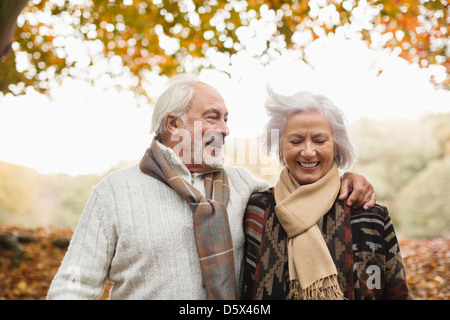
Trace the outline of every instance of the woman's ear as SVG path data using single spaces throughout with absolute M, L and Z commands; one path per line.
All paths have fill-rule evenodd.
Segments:
M 278 154 L 280 163 L 285 164 L 284 157 L 283 153 L 281 149 L 281 145 L 279 148 L 279 152 Z

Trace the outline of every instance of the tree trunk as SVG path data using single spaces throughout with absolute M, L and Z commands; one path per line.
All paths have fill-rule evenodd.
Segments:
M 23 8 L 27 3 L 28 0 L 2 0 L 0 3 L 0 58 L 7 54 L 10 49 L 11 42 L 17 26 L 17 18 Z

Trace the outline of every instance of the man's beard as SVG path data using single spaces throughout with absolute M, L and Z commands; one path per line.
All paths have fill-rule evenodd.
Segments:
M 223 170 L 225 157 L 223 151 L 224 142 L 224 137 L 221 133 L 214 130 L 208 130 L 202 135 L 201 129 L 192 137 L 187 129 L 179 129 L 177 134 L 172 136 L 175 141 L 182 137 L 182 141 L 173 148 L 174 152 L 179 156 L 185 164 L 189 164 L 200 165 L 212 170 Z
M 213 143 L 204 145 L 203 150 L 198 150 L 194 148 L 194 159 L 197 159 L 198 154 L 195 154 L 197 152 L 202 152 L 202 156 L 201 154 L 203 165 L 204 165 L 212 169 L 223 169 L 224 165 L 223 143 L 219 144 L 215 144 Z

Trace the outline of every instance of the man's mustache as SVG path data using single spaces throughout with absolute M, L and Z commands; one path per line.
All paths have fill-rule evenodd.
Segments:
M 213 135 L 209 141 L 206 141 L 205 146 L 207 146 L 211 145 L 212 147 L 221 148 L 224 146 L 225 142 L 225 137 L 224 135 L 220 133 L 220 137 L 219 135 Z M 218 137 L 220 138 L 217 138 Z

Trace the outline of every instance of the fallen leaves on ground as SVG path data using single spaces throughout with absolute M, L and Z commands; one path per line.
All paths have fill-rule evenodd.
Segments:
M 400 242 L 400 247 L 406 270 L 407 279 L 409 287 L 413 295 L 414 299 L 439 300 L 450 300 L 450 239 L 439 239 L 415 240 L 405 239 Z
M 32 229 L 27 229 L 16 227 L 8 227 L 0 226 L 0 234 L 11 234 L 23 239 L 29 239 L 22 244 L 24 251 L 22 260 L 18 266 L 14 267 L 12 261 L 12 250 L 0 247 L 0 300 L 45 299 L 51 282 L 58 269 L 67 249 L 67 244 L 74 233 L 71 229 L 42 228 Z M 405 239 L 399 242 L 406 269 L 408 283 L 415 299 L 450 300 L 450 239 L 433 239 L 421 240 Z M 108 299 L 112 284 L 108 282 L 100 299 Z
M 66 229 L 43 228 L 33 229 L 25 229 L 13 227 L 0 227 L 0 233 L 7 234 L 12 234 L 16 236 L 28 236 L 35 239 L 22 244 L 25 251 L 21 263 L 15 268 L 12 263 L 12 250 L 0 247 L 0 299 L 4 299 L 8 300 L 13 299 L 45 299 L 50 283 L 60 265 L 67 248 L 62 248 L 53 244 L 52 241 L 59 239 L 70 239 L 72 235 L 72 229 Z

